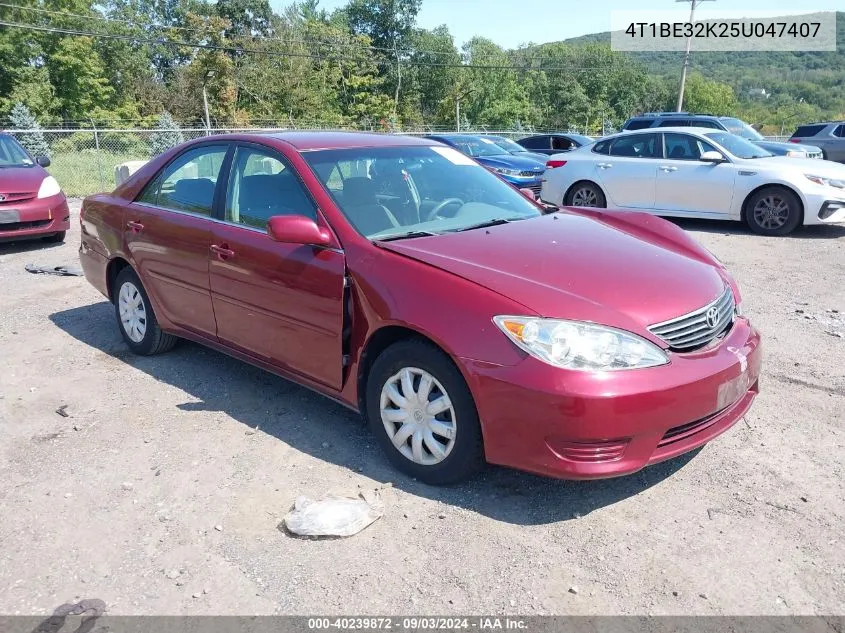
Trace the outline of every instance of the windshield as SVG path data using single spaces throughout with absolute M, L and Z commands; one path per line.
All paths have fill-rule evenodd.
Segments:
M 501 147 L 491 140 L 487 139 L 472 137 L 467 137 L 454 136 L 450 137 L 444 137 L 451 143 L 458 147 L 461 151 L 470 156 L 477 157 L 500 156 L 507 153 Z
M 575 134 L 567 134 L 568 137 L 580 145 L 587 145 L 592 143 L 596 140 L 591 137 Z
M 491 141 L 501 148 L 511 153 L 524 153 L 529 151 L 514 141 L 505 137 L 500 137 L 495 137 L 485 138 L 481 140 L 487 140 Z
M 731 154 L 739 158 L 746 159 L 770 157 L 774 155 L 769 152 L 741 137 L 725 132 L 715 132 L 704 135 L 720 145 Z
M 421 234 L 452 232 L 471 229 L 480 225 L 533 218 L 541 215 L 540 210 L 519 192 L 486 169 L 452 148 L 416 146 L 325 150 L 302 153 L 305 158 L 351 224 L 365 237 L 377 240 L 402 236 L 415 237 Z
M 764 140 L 764 137 L 752 127 L 739 119 L 733 118 L 720 119 L 727 129 L 731 133 L 749 140 L 755 141 Z
M 0 168 L 7 167 L 28 167 L 33 165 L 33 161 L 29 157 L 20 145 L 12 138 L 8 136 L 0 136 Z

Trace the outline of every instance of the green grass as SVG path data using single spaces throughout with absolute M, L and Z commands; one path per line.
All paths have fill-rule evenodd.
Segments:
M 51 157 L 51 166 L 47 169 L 56 179 L 68 197 L 82 197 L 102 191 L 112 191 L 115 187 L 114 168 L 123 162 L 139 160 L 148 160 L 149 157 L 138 153 L 132 154 L 118 154 L 106 151 L 97 152 L 88 150 L 84 151 L 54 153 Z

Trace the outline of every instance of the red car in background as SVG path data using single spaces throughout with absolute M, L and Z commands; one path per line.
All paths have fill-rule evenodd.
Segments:
M 33 158 L 11 135 L 0 133 L 0 242 L 34 238 L 42 238 L 52 242 L 62 242 L 69 227 L 69 211 L 66 199 L 58 183 L 44 168 L 50 165 L 49 157 Z
M 722 264 L 675 225 L 644 213 L 565 209 L 547 215 L 531 200 L 458 151 L 427 139 L 352 133 L 287 133 L 209 137 L 178 146 L 150 162 L 112 193 L 87 197 L 81 212 L 81 260 L 88 280 L 112 302 L 121 333 L 129 348 L 140 355 L 164 352 L 183 336 L 303 384 L 363 414 L 389 459 L 402 471 L 430 483 L 449 483 L 468 477 L 486 461 L 554 477 L 582 479 L 623 475 L 694 449 L 728 429 L 746 413 L 757 393 L 761 359 L 760 336 L 740 310 L 740 291 Z

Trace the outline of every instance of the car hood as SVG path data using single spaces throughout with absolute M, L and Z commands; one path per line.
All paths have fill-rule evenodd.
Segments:
M 820 148 L 808 145 L 773 141 L 762 140 L 758 141 L 751 141 L 756 145 L 773 153 L 780 156 L 785 155 L 790 151 L 800 150 L 806 153 L 819 153 L 821 152 Z
M 545 170 L 545 161 L 537 160 L 520 156 L 508 154 L 502 154 L 504 155 L 490 156 L 474 157 L 478 162 L 486 166 L 493 167 L 500 167 L 523 170 L 537 170 L 539 167 L 541 172 Z
M 43 168 L 34 165 L 30 167 L 4 167 L 0 168 L 0 193 L 33 193 L 38 191 L 44 178 L 48 175 Z
M 768 168 L 798 170 L 802 173 L 831 178 L 836 178 L 840 179 L 845 178 L 845 165 L 830 161 L 805 158 L 792 158 L 776 156 L 771 157 L 743 160 L 743 164 L 759 166 L 761 168 Z
M 541 316 L 597 322 L 646 335 L 645 328 L 699 309 L 718 297 L 727 284 L 717 268 L 692 249 L 660 232 L 611 219 L 603 220 L 567 211 L 498 226 L 436 236 L 380 243 L 381 247 L 450 272 L 481 285 L 525 306 L 529 311 Z

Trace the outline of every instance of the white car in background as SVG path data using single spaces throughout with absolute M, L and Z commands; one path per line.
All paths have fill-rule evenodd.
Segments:
M 845 223 L 845 165 L 823 160 L 777 157 L 741 137 L 711 128 L 668 127 L 627 132 L 604 138 L 593 144 L 549 157 L 541 193 L 542 201 L 562 206 L 609 207 L 643 211 L 665 216 L 745 221 L 754 232 L 766 235 L 786 235 L 800 225 Z

